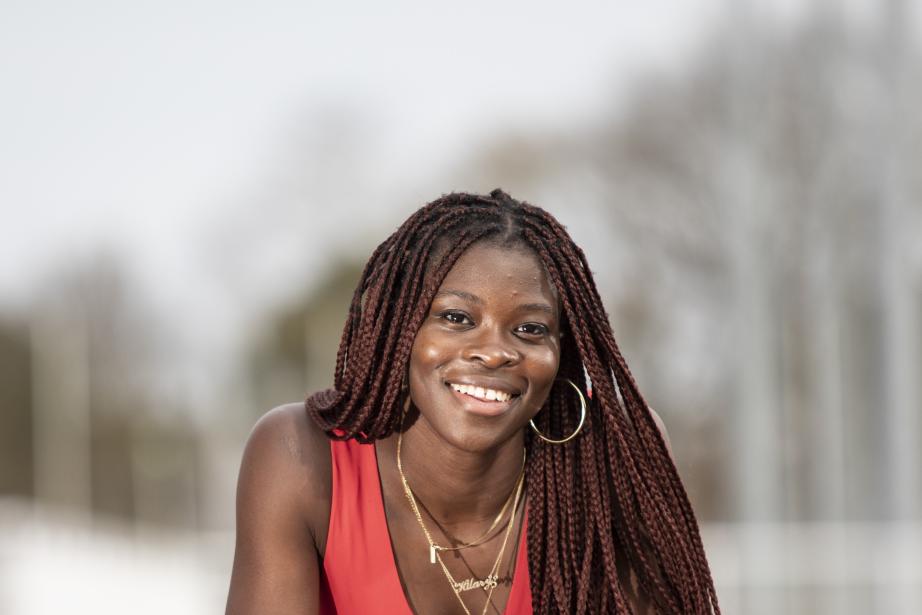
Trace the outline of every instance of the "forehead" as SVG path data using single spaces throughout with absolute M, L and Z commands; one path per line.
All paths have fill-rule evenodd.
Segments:
M 537 255 L 529 249 L 521 246 L 509 247 L 485 243 L 480 243 L 473 246 L 460 256 L 442 282 L 440 290 L 457 290 L 474 294 L 483 299 L 516 298 L 522 300 L 543 300 L 549 303 L 556 309 L 557 301 L 556 290 L 550 282 L 544 266 Z

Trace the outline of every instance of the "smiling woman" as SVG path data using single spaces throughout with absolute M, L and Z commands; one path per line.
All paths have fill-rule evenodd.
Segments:
M 333 388 L 269 412 L 256 424 L 245 449 L 238 486 L 237 543 L 227 611 L 230 615 L 309 613 L 348 615 L 591 613 L 720 613 L 694 514 L 672 461 L 658 417 L 647 407 L 618 349 L 584 255 L 551 214 L 496 191 L 487 196 L 451 193 L 418 210 L 372 254 L 353 298 L 337 359 Z
M 441 440 L 460 450 L 487 451 L 507 441 L 537 413 L 547 398 L 557 372 L 560 353 L 558 311 L 556 294 L 536 254 L 521 247 L 506 246 L 484 241 L 473 246 L 460 257 L 445 277 L 414 340 L 409 365 L 410 398 L 423 419 L 418 425 L 431 427 Z

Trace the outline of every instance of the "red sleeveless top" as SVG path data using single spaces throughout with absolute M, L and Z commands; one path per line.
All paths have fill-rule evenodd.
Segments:
M 320 615 L 413 615 L 402 588 L 392 550 L 383 503 L 375 448 L 373 444 L 361 444 L 354 440 L 331 442 L 332 468 L 332 490 L 329 526 L 320 580 Z M 526 512 L 515 567 L 514 577 L 504 615 L 532 615 L 531 595 L 526 546 L 527 516 Z

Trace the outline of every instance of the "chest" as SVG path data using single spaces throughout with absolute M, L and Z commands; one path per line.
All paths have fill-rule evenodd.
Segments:
M 390 481 L 386 471 L 379 473 L 374 447 L 346 441 L 332 443 L 331 503 L 323 543 L 320 588 L 321 615 L 458 615 L 490 613 L 494 615 L 530 615 L 532 611 L 526 542 L 528 517 L 525 505 L 518 510 L 502 557 L 496 570 L 497 583 L 489 600 L 482 586 L 470 587 L 478 580 L 483 580 L 494 566 L 504 537 L 492 535 L 481 545 L 456 552 L 442 552 L 443 560 L 451 576 L 461 584 L 472 578 L 460 593 L 464 608 L 441 566 L 429 562 L 429 543 L 398 482 Z
M 432 563 L 429 542 L 418 520 L 401 492 L 397 498 L 392 494 L 384 497 L 391 550 L 400 584 L 408 603 L 418 615 L 433 613 L 452 615 L 470 615 L 513 613 L 506 609 L 513 592 L 513 582 L 518 566 L 527 567 L 526 551 L 521 530 L 524 514 L 520 509 L 508 534 L 502 527 L 484 543 L 475 547 L 439 552 L 436 562 Z M 434 527 L 431 518 L 423 521 L 427 530 L 438 544 L 447 544 L 442 528 Z M 490 591 L 490 573 L 497 583 Z

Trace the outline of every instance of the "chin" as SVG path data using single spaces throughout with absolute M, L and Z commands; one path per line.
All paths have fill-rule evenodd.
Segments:
M 507 420 L 498 421 L 493 418 L 467 414 L 456 414 L 452 416 L 441 415 L 429 418 L 426 412 L 420 411 L 421 417 L 438 437 L 453 448 L 472 453 L 481 453 L 497 448 L 515 436 L 524 426 L 527 421 L 513 421 L 511 416 L 502 417 Z

